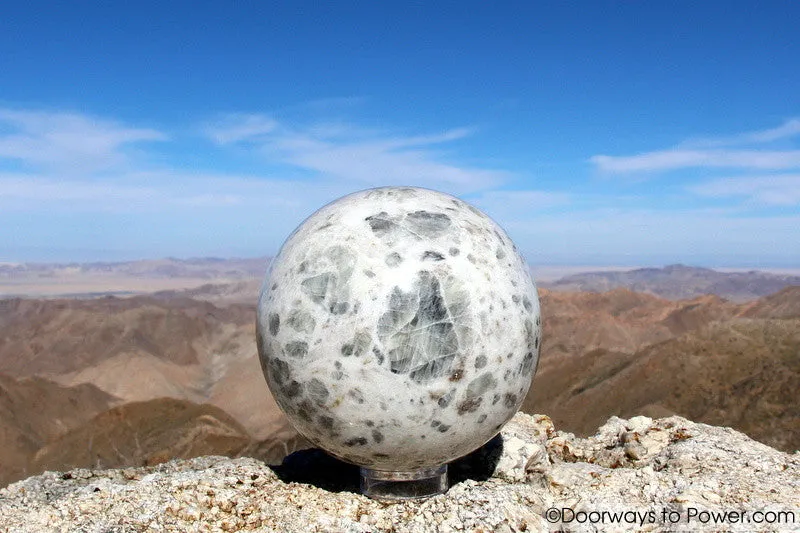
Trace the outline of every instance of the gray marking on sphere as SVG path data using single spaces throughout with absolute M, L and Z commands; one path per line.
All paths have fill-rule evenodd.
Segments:
M 341 352 L 343 356 L 360 356 L 365 353 L 372 343 L 372 338 L 368 331 L 363 329 L 357 331 L 353 338 L 348 342 L 342 345 Z
M 469 384 L 466 391 L 466 399 L 473 399 L 482 396 L 487 391 L 496 387 L 497 385 L 497 381 L 492 373 L 487 372 L 472 380 Z
M 287 325 L 296 331 L 309 334 L 313 333 L 316 325 L 316 321 L 312 315 L 306 311 L 301 309 L 293 309 L 290 313 L 286 321 Z
M 523 305 L 528 312 L 532 311 L 532 304 L 530 300 L 527 296 L 523 296 Z
M 303 358 L 307 355 L 308 351 L 308 346 L 307 342 L 303 341 L 293 341 L 287 343 L 284 348 L 285 353 L 289 356 L 295 358 Z
M 445 259 L 443 255 L 437 252 L 428 250 L 424 252 L 421 258 L 421 261 L 441 261 Z
M 396 252 L 392 252 L 386 256 L 385 261 L 386 265 L 390 267 L 395 267 L 402 263 L 403 259 L 401 255 Z
M 504 397 L 504 406 L 508 408 L 513 408 L 516 404 L 517 400 L 517 396 L 514 394 L 510 393 L 506 393 Z
M 439 279 L 427 271 L 420 271 L 417 276 L 413 290 L 405 294 L 399 287 L 395 287 L 389 297 L 388 309 L 378 320 L 378 333 L 381 340 L 388 349 L 391 371 L 400 374 L 408 373 L 411 379 L 419 383 L 424 383 L 448 373 L 460 348 L 453 317 L 444 300 Z
M 282 359 L 272 358 L 269 362 L 269 368 L 272 379 L 279 385 L 289 378 L 290 374 L 290 371 L 288 363 Z
M 287 397 L 292 398 L 301 395 L 303 391 L 303 388 L 302 384 L 294 380 L 293 380 L 283 389 Z
M 280 327 L 280 316 L 276 313 L 270 313 L 268 319 L 268 326 L 270 334 L 274 337 L 278 334 Z
M 323 382 L 316 378 L 314 378 L 308 382 L 306 388 L 308 397 L 313 401 L 319 405 L 323 405 L 329 396 L 329 391 Z
M 412 231 L 425 237 L 432 238 L 439 237 L 450 229 L 451 223 L 451 219 L 443 213 L 437 213 L 421 210 L 407 214 L 405 221 Z
M 348 396 L 350 396 L 356 403 L 361 404 L 365 403 L 365 399 L 363 393 L 360 389 L 356 388 L 349 390 L 348 392 Z
M 442 408 L 446 408 L 451 402 L 455 395 L 455 389 L 451 389 L 447 394 L 438 399 L 438 405 Z

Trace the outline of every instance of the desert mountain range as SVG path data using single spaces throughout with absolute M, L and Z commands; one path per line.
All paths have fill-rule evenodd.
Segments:
M 217 278 L 190 288 L 169 289 L 132 297 L 66 298 L 13 298 L 0 300 L 0 485 L 46 469 L 63 469 L 72 466 L 96 467 L 141 466 L 173 458 L 213 454 L 256 457 L 273 462 L 305 444 L 286 421 L 269 394 L 257 358 L 254 333 L 255 299 L 260 282 L 253 277 L 232 275 L 233 281 L 216 282 Z M 544 331 L 540 366 L 522 410 L 549 414 L 559 426 L 583 435 L 611 416 L 680 414 L 698 421 L 731 426 L 767 444 L 790 451 L 800 448 L 800 287 L 789 287 L 752 301 L 734 302 L 715 294 L 675 300 L 622 288 L 601 292 L 574 292 L 540 289 Z
M 96 297 L 106 295 L 124 296 L 162 292 L 165 297 L 179 295 L 215 300 L 252 302 L 269 264 L 269 257 L 234 259 L 209 258 L 177 259 L 173 258 L 119 262 L 75 263 L 0 263 L 0 298 L 23 297 Z M 772 294 L 787 286 L 800 285 L 800 270 L 794 269 L 772 272 L 755 270 L 726 272 L 677 264 L 659 268 L 604 268 L 595 272 L 589 269 L 576 271 L 576 267 L 539 265 L 531 269 L 540 287 L 558 291 L 604 292 L 618 287 L 671 299 L 686 299 L 712 293 L 732 301 L 743 302 Z
M 721 272 L 707 268 L 693 267 L 677 264 L 659 268 L 644 268 L 625 270 L 581 273 L 565 276 L 553 282 L 547 282 L 541 285 L 552 290 L 602 292 L 618 288 L 627 288 L 633 291 L 652 294 L 669 299 L 681 299 L 692 298 L 708 294 L 714 294 L 732 301 L 746 301 L 772 294 L 787 286 L 800 285 L 800 275 L 771 273 L 753 270 L 745 272 Z

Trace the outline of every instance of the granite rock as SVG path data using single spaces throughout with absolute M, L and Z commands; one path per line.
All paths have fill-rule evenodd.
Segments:
M 103 471 L 79 470 L 63 473 L 49 472 L 0 489 L 0 530 L 28 532 L 57 531 L 334 531 L 350 532 L 489 531 L 638 531 L 800 530 L 800 453 L 787 454 L 758 443 L 733 430 L 695 423 L 679 417 L 654 420 L 640 416 L 626 421 L 613 417 L 593 436 L 585 439 L 555 430 L 549 417 L 517 414 L 498 437 L 476 452 L 450 465 L 452 486 L 447 493 L 421 502 L 381 503 L 356 494 L 358 470 L 316 450 L 296 452 L 281 465 L 271 467 L 253 459 L 212 457 L 174 461 L 154 467 Z M 547 520 L 561 516 L 565 522 Z

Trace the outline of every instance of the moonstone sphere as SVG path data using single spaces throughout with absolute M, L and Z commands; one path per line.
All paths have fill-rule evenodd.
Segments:
M 455 197 L 423 188 L 385 187 L 352 193 L 323 207 L 308 218 L 290 235 L 269 267 L 258 305 L 257 336 L 260 359 L 272 395 L 298 431 L 313 443 L 347 462 L 377 470 L 408 471 L 437 466 L 469 453 L 489 441 L 516 412 L 527 393 L 537 365 L 540 340 L 540 312 L 536 288 L 526 264 L 507 234 L 484 213 Z

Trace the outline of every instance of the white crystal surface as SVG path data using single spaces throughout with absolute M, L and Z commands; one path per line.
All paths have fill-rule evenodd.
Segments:
M 321 208 L 293 232 L 272 262 L 259 299 L 257 333 L 260 358 L 270 388 L 276 400 L 299 431 L 317 445 L 348 462 L 381 470 L 411 470 L 439 465 L 471 452 L 493 437 L 516 412 L 527 393 L 538 361 L 540 338 L 540 313 L 536 288 L 526 264 L 505 232 L 485 214 L 455 197 L 421 188 L 387 187 L 353 193 Z

